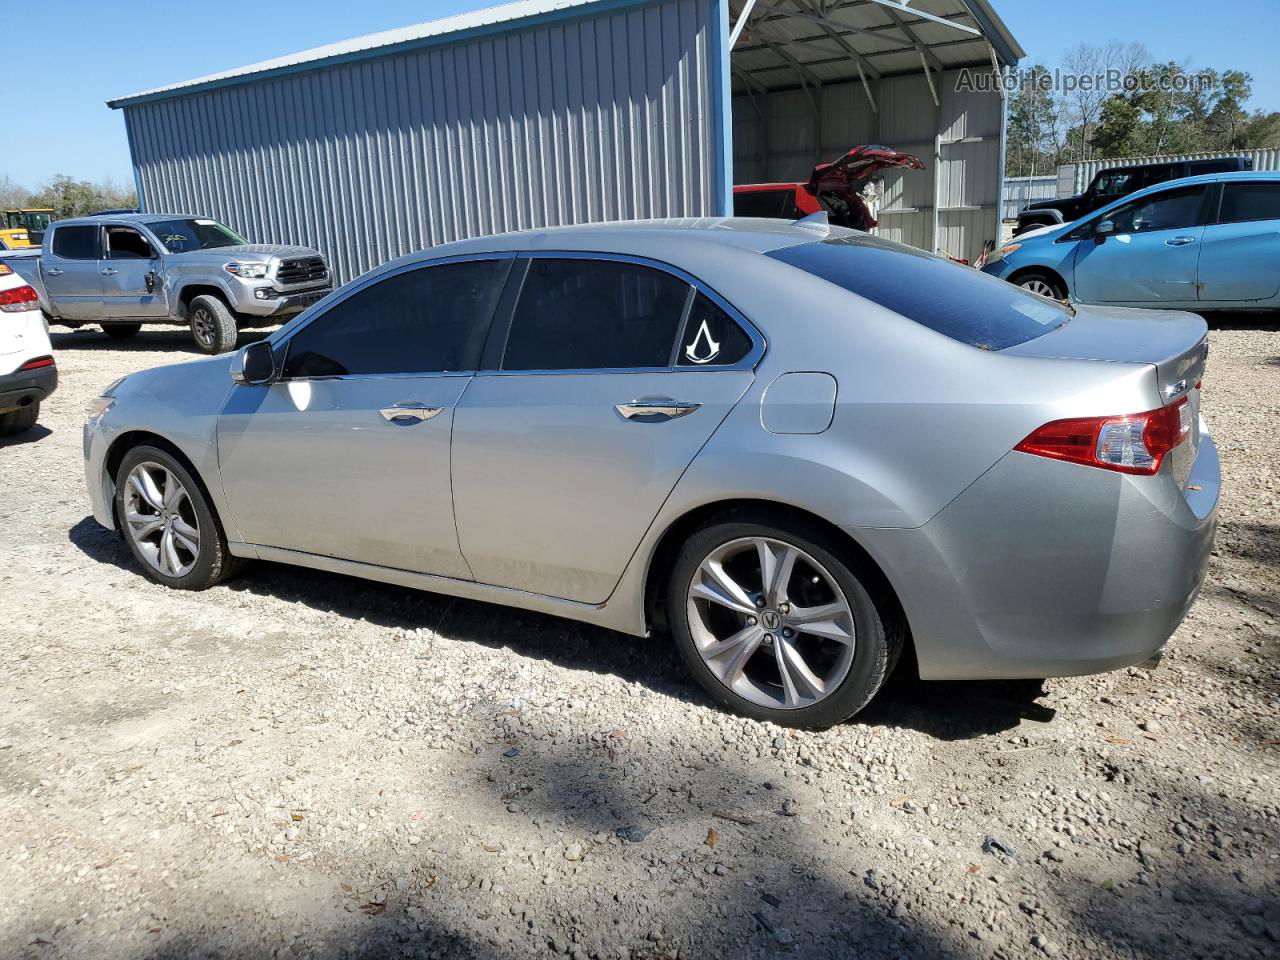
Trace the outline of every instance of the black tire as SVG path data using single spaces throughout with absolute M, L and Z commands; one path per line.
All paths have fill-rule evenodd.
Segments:
M 110 323 L 112 324 L 101 324 L 102 331 L 109 337 L 116 340 L 122 340 L 130 338 L 136 335 L 141 330 L 142 323 Z
M 888 610 L 882 611 L 872 597 L 876 578 L 848 556 L 843 544 L 819 526 L 789 519 L 745 517 L 722 517 L 698 529 L 683 545 L 674 564 L 668 591 L 667 614 L 678 649 L 696 679 L 716 702 L 735 713 L 789 727 L 824 728 L 847 720 L 867 705 L 882 685 L 902 652 L 904 633 Z M 852 614 L 855 642 L 852 662 L 839 685 L 818 702 L 796 708 L 768 707 L 740 695 L 719 679 L 705 663 L 694 639 L 689 619 L 687 594 L 703 560 L 723 546 L 739 539 L 763 537 L 795 546 L 814 559 L 839 586 Z
M 189 323 L 193 338 L 198 350 L 208 354 L 218 354 L 228 352 L 235 348 L 238 334 L 235 318 L 227 305 L 215 295 L 201 295 L 194 298 L 188 308 Z
M 30 429 L 35 425 L 38 419 L 40 410 L 40 404 L 38 401 L 26 407 L 0 415 L 0 436 L 8 436 L 20 433 Z
M 1063 300 L 1067 298 L 1067 293 L 1060 279 L 1048 273 L 1040 271 L 1029 271 L 1019 275 L 1012 282 L 1021 287 L 1056 300 Z
M 176 589 L 205 590 L 235 575 L 243 568 L 245 561 L 232 555 L 228 550 L 225 532 L 213 511 L 204 487 L 178 459 L 165 450 L 147 445 L 139 445 L 125 452 L 116 473 L 114 507 L 118 526 L 122 537 L 144 574 L 153 581 Z M 159 569 L 146 557 L 132 535 L 127 519 L 128 478 L 136 466 L 148 463 L 157 465 L 171 472 L 185 489 L 192 515 L 187 517 L 189 524 L 193 519 L 199 532 L 198 549 L 188 570 L 178 576 L 169 575 Z

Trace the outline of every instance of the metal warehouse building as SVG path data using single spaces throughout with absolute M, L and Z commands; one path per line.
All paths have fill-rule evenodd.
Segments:
M 655 0 L 523 0 L 469 14 L 354 39 L 110 101 L 124 112 L 142 209 L 213 215 L 261 242 L 303 243 L 326 252 L 340 281 L 411 250 L 478 234 L 595 220 L 728 214 L 733 183 L 807 179 L 814 162 L 835 158 L 857 143 L 881 142 L 923 157 L 927 170 L 888 175 L 880 214 L 882 234 L 970 259 L 999 234 L 1005 104 L 996 78 L 1023 53 L 985 0 Z

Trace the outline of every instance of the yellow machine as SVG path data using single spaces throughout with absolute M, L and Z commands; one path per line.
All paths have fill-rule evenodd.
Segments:
M 44 233 L 53 218 L 54 212 L 52 208 L 28 208 L 24 209 L 10 209 L 0 212 L 0 249 L 19 249 L 41 245 Z

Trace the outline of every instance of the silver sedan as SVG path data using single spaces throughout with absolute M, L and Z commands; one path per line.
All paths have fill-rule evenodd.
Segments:
M 609 224 L 513 234 L 454 243 L 394 261 L 346 285 L 269 337 L 237 353 L 135 373 L 105 390 L 85 426 L 86 478 L 96 520 L 120 531 L 145 575 L 172 588 L 207 589 L 256 559 L 289 563 L 570 617 L 637 636 L 668 628 L 695 678 L 726 708 L 786 725 L 823 726 L 847 719 L 869 701 L 903 654 L 924 679 L 1043 677 L 1110 670 L 1155 658 L 1197 595 L 1212 544 L 1219 484 L 1218 456 L 1199 413 L 1207 328 L 1196 315 L 1066 306 L 905 246 L 818 223 L 717 220 Z

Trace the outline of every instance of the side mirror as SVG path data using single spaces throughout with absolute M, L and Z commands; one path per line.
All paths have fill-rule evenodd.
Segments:
M 1113 221 L 1109 220 L 1104 220 L 1095 225 L 1094 231 L 1094 236 L 1095 242 L 1100 244 L 1104 242 L 1107 237 L 1115 233 L 1115 225 Z
M 259 341 L 242 348 L 231 361 L 230 374 L 232 380 L 239 384 L 257 385 L 270 383 L 275 378 L 274 355 L 271 344 L 266 341 Z

